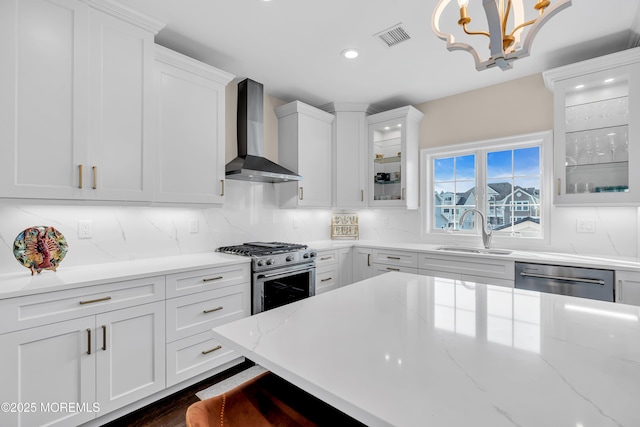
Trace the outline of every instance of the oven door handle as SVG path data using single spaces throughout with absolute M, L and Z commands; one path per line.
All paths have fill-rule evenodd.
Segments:
M 260 274 L 257 276 L 259 279 L 264 278 L 268 279 L 269 278 L 286 275 L 289 275 L 294 273 L 303 272 L 309 272 L 315 267 L 306 267 L 302 269 L 293 270 L 289 270 L 284 272 L 269 274 Z

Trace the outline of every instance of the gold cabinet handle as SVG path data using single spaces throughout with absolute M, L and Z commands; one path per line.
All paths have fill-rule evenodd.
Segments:
M 203 310 L 203 313 L 207 314 L 213 312 L 218 311 L 223 309 L 223 306 L 220 306 L 215 308 L 207 310 Z
M 299 200 L 303 200 L 304 198 L 304 196 L 303 187 L 299 187 Z
M 223 347 L 220 345 L 217 346 L 211 349 L 200 352 L 204 355 L 221 349 Z
M 82 305 L 94 303 L 111 300 L 112 298 L 109 296 L 106 297 L 90 300 L 81 301 L 78 303 Z
M 103 343 L 102 350 L 105 351 L 106 351 L 107 347 L 106 348 L 107 342 L 107 330 L 106 325 L 102 325 L 101 328 L 102 328 L 103 336 Z
M 92 168 L 93 180 L 93 187 L 92 187 L 94 190 L 97 189 L 97 166 L 93 166 Z
M 223 278 L 223 276 L 216 276 L 218 277 L 206 278 L 202 279 L 203 282 L 207 282 L 219 280 Z
M 78 165 L 79 183 L 79 188 L 82 189 L 83 187 L 83 165 L 81 164 Z
M 405 189 L 403 186 L 401 193 L 401 199 L 404 200 L 405 200 Z
M 561 196 L 561 178 L 558 178 L 557 181 L 557 195 Z
M 87 331 L 88 337 L 88 346 L 87 354 L 90 355 L 91 353 L 91 329 L 89 328 L 85 331 Z
M 332 258 L 331 256 L 326 256 L 328 257 L 321 257 L 320 259 L 321 261 L 328 260 Z
M 395 268 L 387 267 L 387 270 L 392 271 L 398 271 L 399 273 L 400 269 L 399 268 Z
M 367 254 L 367 266 L 371 266 L 371 261 L 370 263 L 371 258 L 371 254 Z
M 392 256 L 387 256 L 387 259 L 398 260 L 402 259 L 400 257 Z
M 329 278 L 321 279 L 321 282 L 324 282 L 332 280 L 332 279 L 330 276 Z
M 364 191 L 365 190 L 361 189 L 361 201 L 364 202 Z
M 219 195 L 224 196 L 225 194 L 225 180 L 220 180 L 221 184 L 221 194 Z

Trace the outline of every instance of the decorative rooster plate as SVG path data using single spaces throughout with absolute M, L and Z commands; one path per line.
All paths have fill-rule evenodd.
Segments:
M 67 253 L 68 245 L 65 238 L 61 233 L 50 226 L 33 226 L 22 231 L 15 239 L 13 252 L 16 259 L 24 266 L 30 269 L 32 276 L 35 272 L 39 273 L 43 270 L 51 270 L 55 271 Z

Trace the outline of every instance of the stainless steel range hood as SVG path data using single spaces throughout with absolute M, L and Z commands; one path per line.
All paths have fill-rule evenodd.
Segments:
M 226 165 L 226 178 L 247 181 L 276 183 L 302 180 L 301 176 L 263 157 L 264 149 L 264 136 L 263 132 L 264 126 L 263 85 L 250 79 L 245 79 L 238 84 L 237 130 L 238 150 L 238 156 Z

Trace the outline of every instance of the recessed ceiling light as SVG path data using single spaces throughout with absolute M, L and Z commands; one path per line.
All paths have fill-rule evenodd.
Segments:
M 616 79 L 612 78 L 607 78 L 609 79 L 604 80 L 604 83 L 610 83 L 614 81 Z
M 581 89 L 585 87 L 585 86 L 584 84 L 580 84 L 580 85 L 575 86 L 575 89 Z
M 358 57 L 359 56 L 359 52 L 354 48 L 349 48 L 347 49 L 346 49 L 341 52 L 341 56 L 342 56 L 347 59 L 354 59 Z

